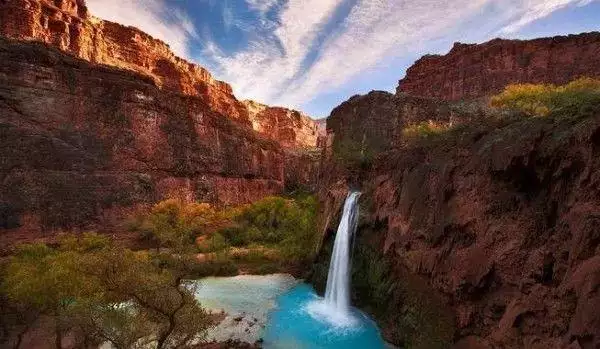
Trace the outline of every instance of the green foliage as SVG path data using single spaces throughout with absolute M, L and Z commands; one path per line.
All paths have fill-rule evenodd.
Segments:
M 223 218 L 218 211 L 208 204 L 200 203 L 185 203 L 179 200 L 174 199 L 170 199 L 161 202 L 153 206 L 149 213 L 135 216 L 131 218 L 128 223 L 128 228 L 133 231 L 138 231 L 145 238 L 149 238 L 154 240 L 158 243 L 160 247 L 167 247 L 179 249 L 185 248 L 193 245 L 194 238 L 202 233 L 206 227 L 215 224 Z
M 317 220 L 318 201 L 306 193 L 298 193 L 294 198 L 268 197 L 248 205 L 217 210 L 207 204 L 185 203 L 175 200 L 167 200 L 157 204 L 147 213 L 132 217 L 128 222 L 129 228 L 157 241 L 160 247 L 170 247 L 180 254 L 190 254 L 194 246 L 193 241 L 196 240 L 196 246 L 200 253 L 225 255 L 241 263 L 257 264 L 261 261 L 271 264 L 275 261 L 292 264 L 309 260 L 314 254 L 318 243 Z
M 375 159 L 378 151 L 375 146 L 366 142 L 366 138 L 359 142 L 346 137 L 335 141 L 333 145 L 333 154 L 337 163 L 341 164 L 344 167 L 349 170 L 360 170 L 369 168 Z
M 318 237 L 317 226 L 317 214 L 318 204 L 314 196 L 307 196 L 296 200 L 285 199 L 280 197 L 268 197 L 253 204 L 246 208 L 237 219 L 237 223 L 247 234 L 246 241 L 258 244 L 272 245 L 281 252 L 282 257 L 287 261 L 296 262 L 307 260 L 314 255 Z
M 587 117 L 596 115 L 600 110 L 600 80 L 585 78 L 581 78 L 562 86 L 538 84 L 517 84 L 508 86 L 503 92 L 492 98 L 491 103 L 493 107 L 524 113 L 526 115 L 534 117 L 544 117 L 548 116 L 565 117 Z
M 149 341 L 155 342 L 157 348 L 171 347 L 190 343 L 196 336 L 204 333 L 209 323 L 206 314 L 194 298 L 192 289 L 183 283 L 183 267 L 167 269 L 154 262 L 152 256 L 146 252 L 136 252 L 116 247 L 106 238 L 93 234 L 85 234 L 79 237 L 64 236 L 56 250 L 42 244 L 23 245 L 10 260 L 6 269 L 2 286 L 2 291 L 10 301 L 54 318 L 56 325 L 57 338 L 71 330 L 78 329 L 89 338 L 98 341 L 110 340 L 117 348 L 134 348 L 142 346 Z M 178 264 L 183 265 L 186 261 L 180 260 Z
M 397 343 L 402 343 L 403 347 L 409 349 L 442 349 L 450 347 L 453 340 L 454 330 L 453 314 L 444 305 L 425 282 L 405 272 L 395 270 L 388 260 L 382 254 L 370 247 L 362 236 L 357 243 L 353 256 L 352 281 L 353 288 L 352 293 L 353 303 L 364 309 L 376 318 L 380 324 L 387 328 L 390 338 Z M 319 268 L 325 270 L 325 265 Z
M 199 252 L 205 253 L 216 252 L 221 252 L 230 248 L 231 246 L 230 242 L 220 233 L 216 233 L 211 235 L 211 237 L 206 240 L 198 245 Z
M 268 197 L 246 206 L 233 210 L 229 210 L 226 215 L 232 220 L 232 224 L 221 229 L 199 244 L 200 251 L 204 253 L 229 251 L 230 256 L 239 261 L 254 263 L 261 259 L 266 260 L 280 259 L 284 261 L 293 263 L 307 260 L 314 255 L 318 237 L 316 225 L 318 203 L 315 198 L 309 195 L 303 195 L 295 199 L 288 199 L 280 197 Z M 242 248 L 236 251 L 232 248 Z
M 380 313 L 384 313 L 388 308 L 388 303 L 392 294 L 396 287 L 396 282 L 391 274 L 391 268 L 389 264 L 374 251 L 365 245 L 357 246 L 355 253 L 357 257 L 353 262 L 352 284 L 356 295 L 360 295 L 361 298 L 368 299 L 373 312 Z
M 402 132 L 405 139 L 409 139 L 423 138 L 428 139 L 439 136 L 449 131 L 453 127 L 446 123 L 438 123 L 430 120 L 428 121 L 405 127 Z

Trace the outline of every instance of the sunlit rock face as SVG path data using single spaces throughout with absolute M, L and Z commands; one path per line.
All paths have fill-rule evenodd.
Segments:
M 276 140 L 285 147 L 290 148 L 317 148 L 319 138 L 322 134 L 322 128 L 319 128 L 316 122 L 308 116 L 298 111 L 280 107 L 273 107 L 249 100 L 243 102 L 247 108 L 249 113 L 249 117 L 254 129 L 260 133 L 267 135 Z
M 213 110 L 246 125 L 251 125 L 266 137 L 278 141 L 285 146 L 315 147 L 318 135 L 314 121 L 301 113 L 283 108 L 271 107 L 252 102 L 243 103 L 234 96 L 231 86 L 224 82 L 214 79 L 209 71 L 198 65 L 190 63 L 176 56 L 166 43 L 154 38 L 134 27 L 130 27 L 96 18 L 88 11 L 84 0 L 13 0 L 0 3 L 0 35 L 21 40 L 32 40 L 44 42 L 92 63 L 99 63 L 133 71 L 150 77 L 159 88 L 198 97 Z M 266 113 L 257 113 L 254 105 L 266 110 Z M 249 110 L 252 115 L 252 121 L 249 117 Z
M 230 86 L 223 82 L 215 80 L 207 70 L 197 65 L 192 64 L 174 55 L 167 44 L 148 35 L 137 28 L 125 26 L 93 17 L 88 11 L 83 0 L 13 0 L 0 4 L 0 34 L 16 39 L 42 41 L 90 62 L 104 64 L 135 71 L 150 77 L 162 88 L 193 96 L 199 97 L 214 110 L 242 122 L 248 123 L 247 113 L 244 106 L 234 97 Z
M 561 36 L 531 40 L 507 40 L 497 39 L 481 44 L 465 44 L 457 43 L 447 55 L 426 55 L 407 70 L 406 77 L 399 82 L 397 93 L 405 93 L 416 96 L 434 97 L 449 100 L 457 100 L 484 97 L 498 92 L 511 83 L 545 83 L 564 84 L 582 76 L 593 77 L 600 77 L 600 33 L 594 32 L 575 35 Z

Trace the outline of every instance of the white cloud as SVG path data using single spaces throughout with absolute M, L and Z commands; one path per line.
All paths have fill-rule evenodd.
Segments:
M 100 18 L 122 24 L 136 27 L 156 38 L 168 43 L 176 54 L 183 57 L 188 57 L 190 44 L 191 40 L 198 37 L 194 24 L 186 14 L 181 11 L 168 6 L 164 0 L 87 0 L 88 7 L 93 15 Z
M 500 32 L 507 33 L 512 33 L 517 31 L 526 25 L 539 19 L 547 16 L 553 12 L 561 9 L 567 6 L 572 5 L 584 6 L 595 0 L 551 0 L 539 1 L 541 0 L 517 1 L 511 0 L 507 7 L 513 9 L 514 15 L 513 21 L 504 27 Z
M 247 5 L 248 4 L 249 8 L 253 9 L 261 13 L 262 14 L 264 14 L 270 11 L 274 6 L 278 4 L 279 0 L 246 0 Z
M 271 36 L 251 42 L 248 48 L 231 56 L 222 55 L 213 43 L 209 43 L 207 53 L 217 62 L 217 69 L 221 70 L 222 78 L 233 85 L 237 94 L 244 98 L 251 98 L 261 101 L 272 101 L 303 68 L 303 63 L 313 46 L 324 25 L 330 20 L 334 12 L 344 0 L 289 0 L 287 4 L 282 8 L 273 32 Z

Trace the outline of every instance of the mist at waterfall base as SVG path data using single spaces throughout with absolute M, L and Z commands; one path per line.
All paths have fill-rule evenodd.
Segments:
M 271 349 L 296 348 L 300 349 L 335 348 L 371 348 L 375 349 L 386 347 L 374 322 L 364 314 L 350 306 L 350 263 L 352 238 L 356 228 L 358 213 L 358 199 L 361 193 L 355 192 L 350 192 L 344 205 L 344 211 L 336 235 L 329 271 L 325 298 L 318 297 L 311 286 L 304 284 L 298 285 L 277 299 L 277 307 L 269 316 L 264 335 L 264 348 Z

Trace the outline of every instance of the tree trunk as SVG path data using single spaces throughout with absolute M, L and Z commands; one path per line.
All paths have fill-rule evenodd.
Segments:
M 56 329 L 56 333 L 55 342 L 56 349 L 62 349 L 62 344 L 63 334 L 61 330 L 60 329 Z

